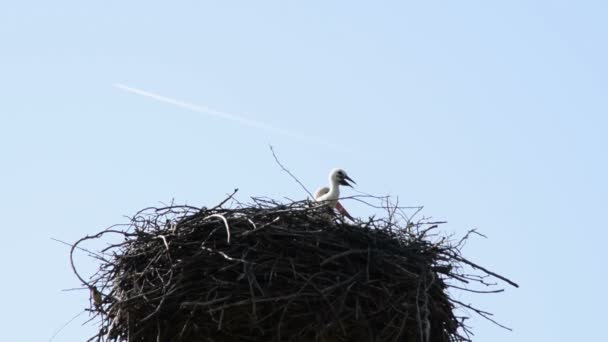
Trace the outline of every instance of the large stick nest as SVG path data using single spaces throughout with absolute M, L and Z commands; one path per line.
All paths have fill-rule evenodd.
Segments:
M 80 240 L 73 246 L 71 257 L 82 241 L 99 238 L 110 233 L 125 236 L 119 243 L 112 244 L 95 255 L 101 264 L 97 273 L 85 282 L 71 262 L 77 276 L 92 292 L 91 310 L 99 320 L 99 333 L 90 340 L 103 341 L 423 341 L 427 342 L 468 341 L 471 334 L 462 317 L 457 317 L 455 309 L 464 306 L 488 318 L 488 313 L 452 299 L 447 288 L 474 282 L 489 286 L 488 277 L 494 277 L 515 284 L 463 258 L 460 253 L 463 240 L 456 242 L 429 233 L 437 225 L 421 222 L 413 224 L 395 219 L 395 207 L 386 218 L 350 223 L 335 217 L 325 207 L 313 206 L 306 202 L 283 204 L 255 198 L 251 205 L 236 204 L 227 209 L 221 205 L 211 209 L 180 206 L 146 209 L 135 215 L 127 226 L 113 227 Z

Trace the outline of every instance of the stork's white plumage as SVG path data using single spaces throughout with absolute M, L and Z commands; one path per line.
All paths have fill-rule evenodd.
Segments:
M 314 195 L 315 201 L 322 203 L 331 208 L 335 208 L 343 215 L 354 221 L 354 219 L 350 215 L 338 201 L 340 194 L 340 185 L 353 186 L 348 181 L 356 184 L 346 173 L 343 169 L 333 169 L 329 175 L 329 179 L 330 187 L 322 187 L 317 190 Z

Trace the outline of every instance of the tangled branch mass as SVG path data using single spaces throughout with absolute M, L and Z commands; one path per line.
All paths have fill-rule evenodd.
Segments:
M 236 203 L 225 209 L 223 204 L 212 209 L 178 206 L 145 209 L 134 216 L 128 225 L 111 228 L 83 238 L 73 245 L 71 259 L 75 274 L 92 292 L 91 311 L 100 329 L 91 341 L 421 341 L 429 342 L 470 341 L 471 332 L 455 309 L 461 307 L 489 318 L 490 314 L 454 300 L 449 293 L 466 289 L 475 284 L 490 288 L 486 292 L 499 292 L 489 280 L 494 277 L 515 286 L 513 282 L 467 260 L 460 254 L 463 240 L 455 241 L 430 234 L 437 226 L 423 222 L 413 223 L 395 219 L 395 208 L 389 209 L 388 217 L 348 223 L 336 217 L 325 207 L 313 206 L 306 201 L 285 204 L 258 198 L 248 205 Z M 100 264 L 97 273 L 85 280 L 79 273 L 72 259 L 88 240 L 101 238 L 108 234 L 118 234 L 125 237 L 96 254 Z

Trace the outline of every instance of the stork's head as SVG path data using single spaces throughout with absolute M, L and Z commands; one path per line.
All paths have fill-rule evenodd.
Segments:
M 350 178 L 344 170 L 335 168 L 331 171 L 330 176 L 330 180 L 332 183 L 336 183 L 338 184 L 352 187 L 352 186 L 348 181 L 352 182 L 352 183 L 356 184 L 356 182 Z

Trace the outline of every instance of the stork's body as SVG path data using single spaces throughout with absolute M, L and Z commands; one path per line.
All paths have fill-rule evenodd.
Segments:
M 355 183 L 346 173 L 346 172 L 340 169 L 335 169 L 330 172 L 329 177 L 330 187 L 322 187 L 317 190 L 314 195 L 315 201 L 322 203 L 326 205 L 331 208 L 335 208 L 343 215 L 354 221 L 354 219 L 350 215 L 339 202 L 338 200 L 340 196 L 340 185 L 353 186 L 347 181 L 349 180 L 354 183 Z
M 321 187 L 315 192 L 314 196 L 316 201 L 319 202 L 326 202 L 325 204 L 330 207 L 335 207 L 336 203 L 338 202 L 339 194 L 339 189 L 337 189 L 332 192 L 330 187 Z

